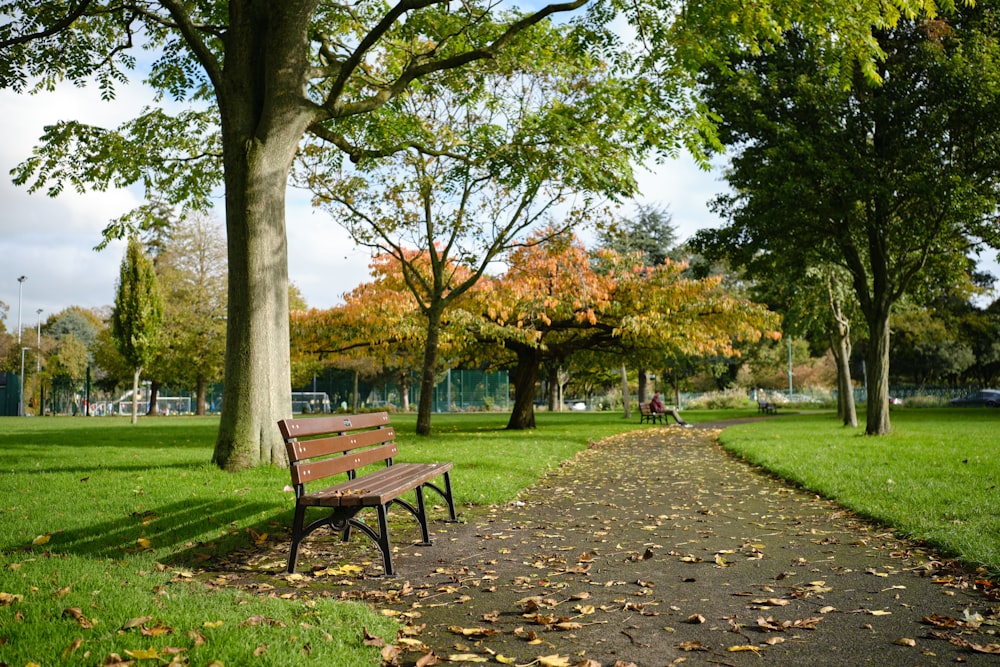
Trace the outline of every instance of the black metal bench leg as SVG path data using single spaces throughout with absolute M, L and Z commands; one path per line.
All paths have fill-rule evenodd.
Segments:
M 305 512 L 305 506 L 296 505 L 293 522 L 291 543 L 287 567 L 288 574 L 294 573 L 296 564 L 299 545 L 304 536 L 303 531 L 303 527 Z
M 445 488 L 445 494 L 444 494 L 448 507 L 450 521 L 457 522 L 458 520 L 454 501 L 451 481 L 450 476 L 450 470 L 442 474 Z
M 415 490 L 416 500 L 416 517 L 420 526 L 422 541 L 417 544 L 420 546 L 431 546 L 432 542 L 430 538 L 427 519 L 425 501 L 422 486 L 418 486 Z
M 378 505 L 377 509 L 379 528 L 379 534 L 377 542 L 383 556 L 384 575 L 391 576 L 395 574 L 392 561 L 391 547 L 387 519 L 387 511 L 385 505 Z

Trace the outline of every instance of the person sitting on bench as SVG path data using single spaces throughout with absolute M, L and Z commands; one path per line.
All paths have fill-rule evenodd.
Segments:
M 661 400 L 659 392 L 655 392 L 649 403 L 650 411 L 655 415 L 671 415 L 679 425 L 690 428 L 691 425 L 682 419 L 679 415 L 676 408 L 672 407 L 668 409 Z

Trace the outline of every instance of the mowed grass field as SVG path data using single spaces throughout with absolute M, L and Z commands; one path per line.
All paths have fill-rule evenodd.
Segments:
M 258 543 L 286 541 L 293 503 L 287 470 L 266 467 L 235 474 L 221 472 L 209 463 L 217 427 L 216 418 L 173 417 L 141 420 L 137 426 L 118 418 L 0 418 L 0 662 L 12 665 L 97 665 L 116 660 L 150 660 L 149 664 L 247 664 L 249 655 L 260 665 L 377 665 L 379 648 L 366 645 L 365 634 L 394 638 L 397 626 L 368 607 L 305 594 L 287 598 L 208 585 L 194 576 L 200 563 Z M 782 415 L 724 430 L 722 442 L 732 452 L 914 538 L 929 541 L 949 555 L 1000 572 L 1000 461 L 995 453 L 1000 411 L 984 409 L 903 410 L 893 412 L 894 434 L 874 439 L 841 427 L 830 413 Z M 539 413 L 537 430 L 506 432 L 506 414 L 434 415 L 432 437 L 417 438 L 412 415 L 395 415 L 402 461 L 453 460 L 456 497 L 463 508 L 507 502 L 549 470 L 603 437 L 647 426 L 611 413 Z M 755 410 L 683 413 L 694 423 L 755 416 Z

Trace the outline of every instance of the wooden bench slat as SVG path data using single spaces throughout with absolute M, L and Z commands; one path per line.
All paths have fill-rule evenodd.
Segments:
M 293 484 L 304 484 L 308 482 L 363 468 L 367 466 L 396 456 L 398 452 L 398 446 L 393 442 L 375 448 L 339 455 L 324 459 L 301 461 L 292 465 L 291 471 Z
M 306 438 L 323 434 L 341 433 L 352 430 L 373 428 L 390 424 L 389 414 L 384 412 L 354 415 L 282 420 L 277 423 L 284 439 L 295 438 Z
M 373 430 L 350 432 L 339 435 L 308 440 L 304 440 L 297 437 L 286 441 L 286 445 L 289 461 L 293 462 L 332 455 L 395 440 L 395 432 L 393 428 L 387 427 Z

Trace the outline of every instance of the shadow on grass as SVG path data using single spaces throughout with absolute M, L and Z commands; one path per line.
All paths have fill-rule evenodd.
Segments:
M 104 472 L 155 472 L 171 470 L 178 471 L 186 470 L 195 471 L 203 469 L 207 464 L 190 462 L 158 463 L 152 465 L 147 461 L 138 460 L 133 464 L 121 464 L 109 465 L 105 464 L 85 465 L 80 461 L 75 461 L 71 464 L 63 465 L 52 465 L 42 464 L 31 473 L 36 476 L 47 474 L 60 474 L 69 473 L 84 478 L 92 474 Z M 7 476 L 22 476 L 25 470 L 31 469 L 31 464 L 38 462 L 37 457 L 9 455 L 4 453 L 4 464 L 10 466 L 10 470 L 0 470 L 0 478 Z
M 292 511 L 282 509 L 273 504 L 242 502 L 238 499 L 213 499 L 175 502 L 141 512 L 135 512 L 117 519 L 92 524 L 82 528 L 53 532 L 45 544 L 35 545 L 16 544 L 4 546 L 3 551 L 9 553 L 18 551 L 59 553 L 102 558 L 120 558 L 152 549 L 160 559 L 179 562 L 195 559 L 195 552 L 214 554 L 245 545 L 252 540 L 250 530 L 260 533 L 266 526 L 290 524 Z

